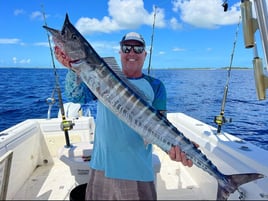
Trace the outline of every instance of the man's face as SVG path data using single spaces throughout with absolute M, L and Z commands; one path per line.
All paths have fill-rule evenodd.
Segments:
M 142 44 L 139 42 L 134 40 L 130 40 L 122 43 L 123 49 L 122 46 L 120 50 L 122 69 L 123 73 L 128 77 L 133 77 L 131 78 L 140 77 L 142 74 L 142 70 L 145 59 L 147 54 L 145 50 L 142 50 Z

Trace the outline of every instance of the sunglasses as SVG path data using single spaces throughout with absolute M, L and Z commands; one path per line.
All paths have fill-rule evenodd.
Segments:
M 134 45 L 121 45 L 121 49 L 123 53 L 129 53 L 131 50 L 132 48 L 133 50 L 136 54 L 141 54 L 144 50 L 144 46 Z

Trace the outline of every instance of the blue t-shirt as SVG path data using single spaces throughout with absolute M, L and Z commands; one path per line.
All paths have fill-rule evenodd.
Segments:
M 90 163 L 91 168 L 104 171 L 106 177 L 140 181 L 154 181 L 154 173 L 152 161 L 152 145 L 145 143 L 141 136 L 123 122 L 98 100 L 97 109 L 96 125 L 92 157 Z M 146 75 L 144 75 L 137 79 L 128 79 L 141 90 L 142 90 L 147 97 L 149 103 L 158 110 L 166 110 L 166 91 L 164 86 L 161 81 Z M 95 96 L 88 95 L 89 92 L 81 84 L 79 87 L 80 92 L 83 91 L 82 95 L 85 97 L 76 98 L 76 99 L 83 100 L 89 99 Z M 72 91 L 72 95 L 77 94 L 73 89 L 76 84 L 72 86 L 67 86 L 69 93 Z

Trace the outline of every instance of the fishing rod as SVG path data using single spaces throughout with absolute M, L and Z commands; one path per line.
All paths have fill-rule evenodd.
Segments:
M 56 90 L 58 95 L 59 105 L 61 113 L 62 119 L 61 125 L 61 129 L 63 130 L 65 135 L 66 147 L 70 147 L 69 133 L 68 131 L 72 129 L 74 125 L 75 124 L 71 121 L 66 120 L 65 114 L 62 97 L 60 87 L 59 81 L 56 69 L 53 55 L 53 51 L 52 48 L 48 31 L 46 31 L 49 45 L 51 57 L 52 59 L 53 68 L 55 80 L 55 89 L 53 90 Z M 45 14 L 43 6 L 41 5 L 43 17 L 44 19 L 45 26 L 47 26 Z M 53 94 L 54 96 L 54 91 Z
M 221 107 L 221 111 L 219 115 L 214 117 L 214 122 L 218 125 L 217 129 L 217 133 L 218 135 L 221 131 L 221 128 L 224 123 L 228 122 L 232 122 L 232 119 L 230 118 L 228 119 L 224 117 L 225 107 L 227 96 L 229 83 L 233 60 L 235 48 L 236 46 L 237 39 L 239 28 L 241 16 L 240 15 L 239 20 L 237 26 L 236 35 L 235 33 L 235 38 L 233 46 L 232 54 L 231 55 L 230 64 L 228 70 L 228 74 L 226 84 L 224 90 L 224 92 Z
M 153 26 L 151 38 L 151 43 L 150 50 L 149 61 L 148 72 L 148 76 L 150 74 L 151 64 L 152 51 L 153 45 L 154 34 L 155 24 L 156 12 L 156 8 L 157 8 L 155 5 L 154 10 L 155 8 L 154 13 L 154 17 Z

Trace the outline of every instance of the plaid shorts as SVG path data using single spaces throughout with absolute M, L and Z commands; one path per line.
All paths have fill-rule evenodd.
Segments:
M 154 182 L 147 182 L 127 180 L 117 179 L 108 178 L 104 176 L 104 172 L 92 169 L 91 169 L 89 173 L 89 181 L 87 185 L 86 191 L 85 200 L 156 200 L 157 198 Z

